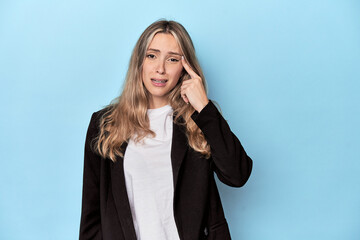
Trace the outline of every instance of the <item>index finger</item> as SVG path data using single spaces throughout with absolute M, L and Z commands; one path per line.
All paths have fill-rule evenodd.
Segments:
M 192 78 L 197 78 L 199 77 L 192 69 L 188 64 L 185 59 L 183 55 L 181 59 L 182 63 L 183 66 L 187 72 L 191 77 Z

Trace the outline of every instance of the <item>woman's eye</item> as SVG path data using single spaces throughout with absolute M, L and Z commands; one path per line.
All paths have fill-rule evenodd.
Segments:
M 154 58 L 156 56 L 153 54 L 147 54 L 146 56 L 149 58 Z
M 178 62 L 179 60 L 175 58 L 170 58 L 170 61 L 173 62 Z

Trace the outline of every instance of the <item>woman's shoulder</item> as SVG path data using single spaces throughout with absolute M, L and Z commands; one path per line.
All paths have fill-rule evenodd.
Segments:
M 91 119 L 90 122 L 90 126 L 93 128 L 98 128 L 102 117 L 106 114 L 112 111 L 113 109 L 114 108 L 110 105 L 108 105 L 92 113 Z
M 114 107 L 113 105 L 108 105 L 94 112 L 93 113 L 93 117 L 98 120 L 103 116 L 106 114 L 107 114 L 113 111 Z
M 94 115 L 99 117 L 103 115 L 107 112 L 112 110 L 114 108 L 110 105 L 108 105 L 98 110 L 93 113 Z

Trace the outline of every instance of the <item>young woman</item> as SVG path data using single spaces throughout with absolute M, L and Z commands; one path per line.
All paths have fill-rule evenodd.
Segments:
M 242 187 L 249 178 L 252 168 L 252 159 L 247 155 L 240 142 L 212 101 L 208 99 L 205 79 L 195 54 L 195 50 L 190 36 L 182 25 L 174 21 L 159 20 L 150 25 L 141 35 L 133 50 L 122 94 L 102 109 L 92 114 L 85 141 L 82 207 L 80 230 L 80 239 L 173 240 L 196 240 L 201 239 L 224 240 L 231 239 L 214 176 L 214 171 L 222 183 L 235 187 Z

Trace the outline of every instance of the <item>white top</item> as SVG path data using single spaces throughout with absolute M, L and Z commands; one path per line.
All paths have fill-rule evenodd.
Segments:
M 147 112 L 150 122 L 150 129 L 157 133 L 155 138 L 145 137 L 143 143 L 136 144 L 131 138 L 129 141 L 124 156 L 124 171 L 127 191 L 135 229 L 138 240 L 179 240 L 179 237 L 173 214 L 173 177 L 170 153 L 171 149 L 173 125 L 173 110 L 169 104 L 155 109 L 148 109 Z

